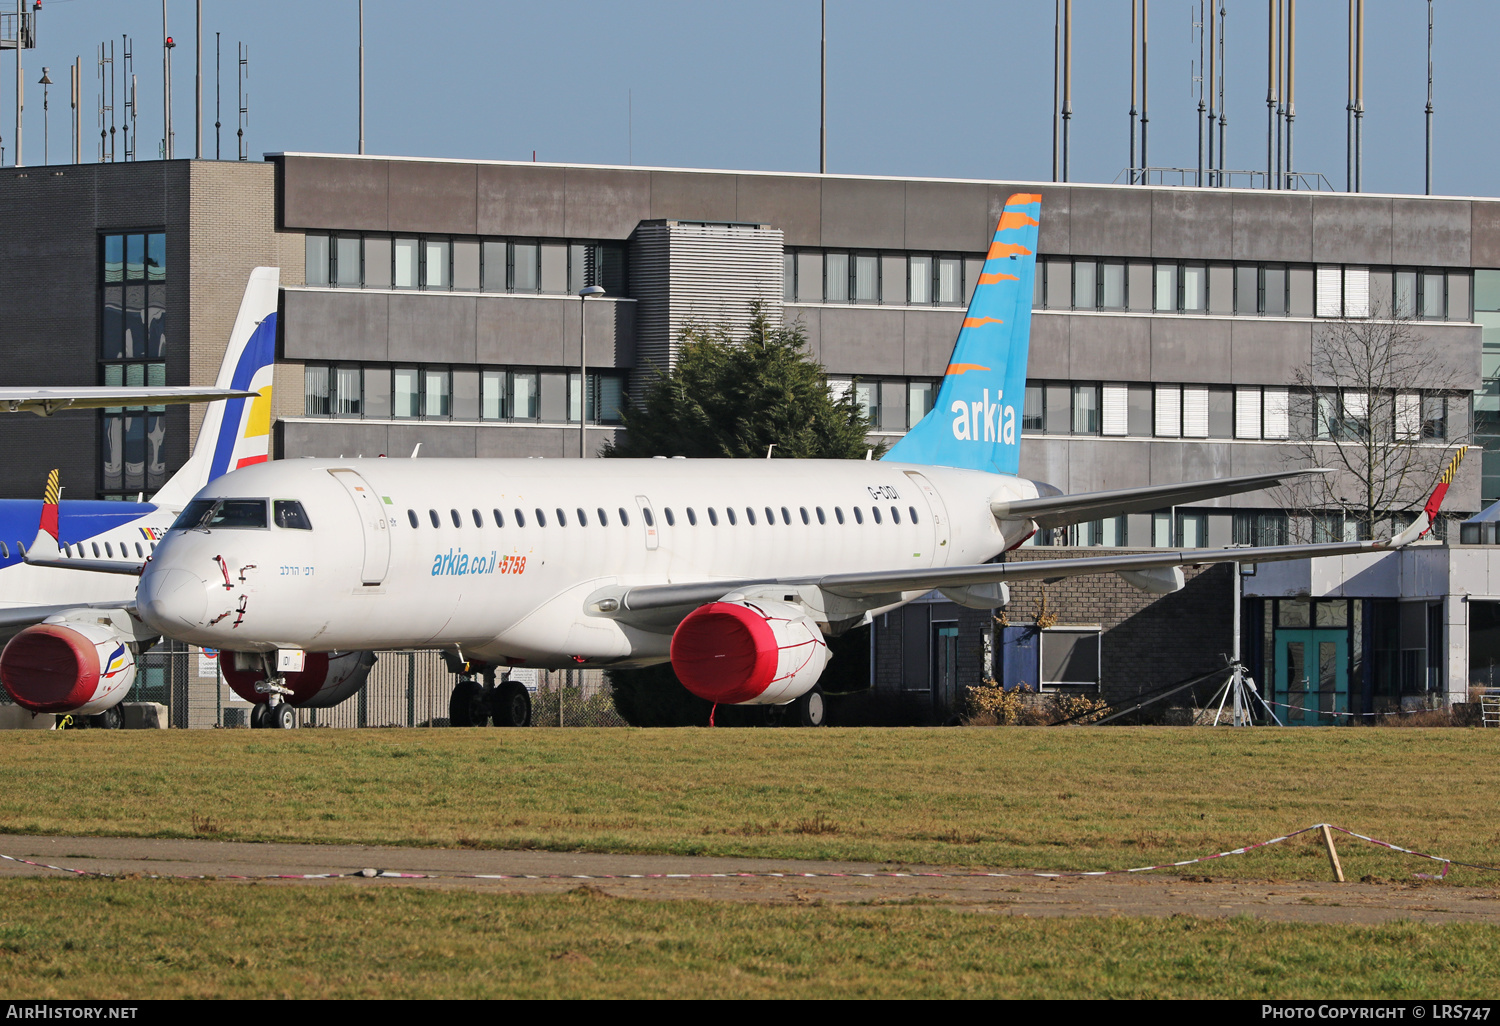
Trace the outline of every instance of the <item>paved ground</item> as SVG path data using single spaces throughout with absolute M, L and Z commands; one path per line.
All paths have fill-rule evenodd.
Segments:
M 931 867 L 847 863 L 571 853 L 452 850 L 115 838 L 30 837 L 0 836 L 0 854 L 91 872 L 172 876 L 263 877 L 280 874 L 357 873 L 365 869 L 425 874 L 427 879 L 360 879 L 355 885 L 465 888 L 514 893 L 556 893 L 587 885 L 621 897 L 752 901 L 788 904 L 915 901 L 949 905 L 976 912 L 1037 917 L 1095 915 L 1223 917 L 1246 914 L 1271 920 L 1368 924 L 1400 919 L 1500 924 L 1500 889 L 1417 883 L 1359 883 L 1242 881 L 1152 874 L 1059 879 L 934 876 L 885 877 L 799 876 L 789 874 L 929 872 Z M 58 875 L 56 871 L 0 860 L 0 876 Z M 775 873 L 789 876 L 701 876 L 700 874 Z M 486 875 L 546 877 L 537 879 L 474 879 Z M 286 882 L 287 886 L 327 886 L 331 881 Z M 647 879 L 601 879 L 631 874 L 652 875 Z M 657 874 L 695 874 L 688 878 L 660 878 Z

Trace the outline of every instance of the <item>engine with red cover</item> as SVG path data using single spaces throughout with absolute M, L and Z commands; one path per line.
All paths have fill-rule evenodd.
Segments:
M 376 659 L 373 651 L 358 650 L 347 652 L 306 652 L 302 671 L 282 673 L 283 684 L 293 692 L 287 699 L 289 704 L 300 707 L 327 708 L 338 704 L 357 692 L 364 683 Z M 270 695 L 257 692 L 255 685 L 267 679 L 258 654 L 223 652 L 221 658 L 221 667 L 225 680 L 236 694 L 252 703 L 266 703 Z
M 719 704 L 782 705 L 799 697 L 814 686 L 827 663 L 830 651 L 819 627 L 800 605 L 777 601 L 735 600 L 710 603 L 697 609 L 684 618 L 673 634 L 670 652 L 672 666 L 679 680 L 695 695 Z
M 15 703 L 33 713 L 46 713 L 94 715 L 108 710 L 124 699 L 136 675 L 136 661 L 131 638 L 104 624 L 69 621 L 41 623 L 29 627 L 15 635 L 0 653 L 0 682 Z

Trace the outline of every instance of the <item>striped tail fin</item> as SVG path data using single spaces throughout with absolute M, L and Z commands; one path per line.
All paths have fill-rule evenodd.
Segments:
M 1470 446 L 1460 446 L 1440 476 L 1439 481 L 1423 510 L 1428 524 L 1421 534 L 1425 535 L 1435 521 L 1448 490 L 1456 476 L 1457 470 Z
M 59 538 L 59 522 L 60 478 L 59 470 L 54 468 L 49 472 L 44 493 L 40 524 L 40 530 L 50 536 L 56 542 Z
M 1041 199 L 1038 194 L 1017 193 L 1010 197 L 998 222 L 933 409 L 885 454 L 884 459 L 915 464 L 938 465 L 1010 474 L 1019 472 L 1020 418 L 1024 401 Z
M 236 398 L 209 403 L 191 458 L 151 499 L 157 505 L 180 510 L 206 483 L 238 467 L 266 461 L 269 457 L 271 409 L 279 298 L 279 268 L 262 267 L 252 270 L 216 382 L 217 387 L 259 392 L 255 399 Z

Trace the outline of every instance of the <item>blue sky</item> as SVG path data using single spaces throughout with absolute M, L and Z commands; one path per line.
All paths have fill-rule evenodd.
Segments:
M 577 0 L 548 3 L 366 0 L 367 152 L 391 154 L 600 163 L 816 171 L 818 138 L 819 8 L 817 0 L 759 0 L 755 3 Z M 832 0 L 829 4 L 829 164 L 835 173 L 1044 180 L 1051 176 L 1051 52 L 1053 3 L 1043 2 Z M 205 0 L 205 155 L 214 156 L 213 32 L 222 33 L 225 155 L 234 154 L 236 43 L 250 47 L 250 155 L 284 150 L 354 152 L 357 145 L 357 5 L 355 0 Z M 42 159 L 41 68 L 51 67 L 51 157 L 58 162 L 70 156 L 67 64 L 84 57 L 85 157 L 97 153 L 97 43 L 133 36 L 144 156 L 155 156 L 162 129 L 161 0 L 44 0 L 38 50 L 26 52 L 25 163 Z M 1495 195 L 1495 112 L 1485 74 L 1500 36 L 1500 5 L 1472 0 L 1438 0 L 1435 192 L 1453 195 Z M 1420 193 L 1423 187 L 1426 4 L 1420 0 L 1367 0 L 1365 190 Z M 1129 8 L 1128 0 L 1075 0 L 1073 180 L 1112 182 L 1128 162 Z M 1297 165 L 1344 186 L 1345 2 L 1304 0 L 1298 11 Z M 1191 167 L 1197 164 L 1192 22 L 1199 5 L 1185 0 L 1151 0 L 1151 163 Z M 1266 2 L 1227 0 L 1229 167 L 1265 167 Z M 194 2 L 168 0 L 168 29 L 178 44 L 172 61 L 177 156 L 192 154 Z M 0 127 L 7 164 L 14 160 L 14 57 L 0 57 Z

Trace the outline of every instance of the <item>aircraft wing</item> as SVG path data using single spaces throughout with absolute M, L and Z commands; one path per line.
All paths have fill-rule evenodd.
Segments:
M 50 617 L 71 610 L 86 609 L 106 609 L 117 610 L 122 608 L 122 604 L 119 600 L 106 602 L 78 602 L 24 606 L 0 606 L 0 635 L 15 628 L 26 627 L 43 621 Z M 129 609 L 135 606 L 131 603 Z
M 1258 563 L 1391 550 L 1405 546 L 1398 538 L 1390 540 L 1262 547 L 1236 547 L 1216 549 L 1166 549 L 1149 553 L 972 565 L 896 571 L 872 571 L 818 576 L 735 580 L 727 579 L 677 584 L 636 586 L 625 589 L 617 600 L 622 611 L 637 612 L 708 603 L 739 591 L 784 585 L 790 588 L 811 586 L 848 599 L 879 599 L 873 606 L 904 593 L 1038 579 L 1052 581 L 1075 576 L 1124 572 L 1135 572 L 1230 562 Z
M 89 386 L 33 388 L 0 387 L 0 412 L 29 412 L 41 416 L 49 416 L 61 410 L 194 403 L 233 398 L 254 398 L 258 393 L 237 389 L 190 386 Z
M 1318 544 L 1208 549 L 1175 549 L 1119 555 L 902 570 L 881 570 L 803 577 L 705 581 L 678 584 L 637 586 L 591 596 L 592 610 L 614 616 L 659 611 L 656 618 L 663 621 L 674 607 L 685 609 L 735 593 L 776 587 L 813 588 L 842 600 L 847 609 L 871 609 L 900 601 L 904 595 L 939 589 L 958 589 L 1025 580 L 1060 580 L 1068 577 L 1108 573 L 1139 573 L 1228 562 L 1257 563 L 1398 550 L 1427 535 L 1468 446 L 1459 447 L 1420 514 L 1410 526 L 1389 539 Z M 1191 484 L 1094 493 L 1068 497 L 1054 496 L 1003 504 L 1007 515 L 1044 515 L 1040 504 L 1082 501 L 1084 508 L 1122 512 L 1132 508 L 1158 508 L 1165 503 L 1253 489 L 1294 475 L 1274 474 Z
M 1269 487 L 1300 477 L 1333 473 L 1329 468 L 1315 468 L 1185 483 L 1179 483 L 1066 495 L 1050 495 L 1027 499 L 991 503 L 991 511 L 998 519 L 1031 519 L 1042 529 L 1054 528 L 1131 513 L 1140 513 Z

